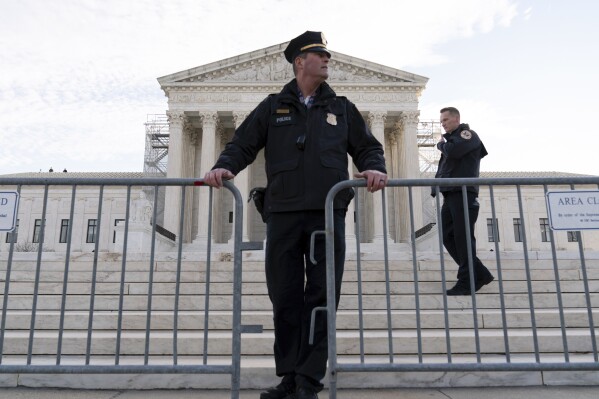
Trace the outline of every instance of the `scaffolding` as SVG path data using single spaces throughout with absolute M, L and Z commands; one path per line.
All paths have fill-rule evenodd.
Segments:
M 144 172 L 145 176 L 164 177 L 167 175 L 168 152 L 169 140 L 169 125 L 166 115 L 158 114 L 149 114 L 145 126 L 146 134 L 144 164 Z M 422 176 L 425 177 L 437 171 L 436 170 L 440 155 L 440 152 L 436 150 L 436 145 L 442 132 L 440 122 L 433 120 L 427 121 L 419 121 L 417 131 L 417 140 L 419 151 L 419 169 Z
M 169 123 L 165 114 L 149 114 L 145 124 L 146 138 L 145 142 L 144 175 L 150 177 L 166 177 L 167 173 L 169 138 Z M 443 130 L 439 121 L 431 120 L 419 121 L 417 131 L 417 141 L 419 152 L 419 168 L 421 177 L 433 177 L 437 169 L 440 153 L 435 147 Z M 164 208 L 164 192 L 159 192 L 157 208 L 158 216 L 156 221 L 162 225 Z M 423 199 L 423 207 L 425 211 L 425 219 L 435 220 L 428 194 Z M 148 198 L 153 199 L 153 187 L 143 188 Z
M 158 114 L 149 114 L 145 126 L 146 137 L 145 144 L 144 169 L 144 175 L 156 177 L 166 177 L 167 173 L 169 138 L 169 125 L 166 115 Z
M 166 177 L 167 173 L 169 138 L 169 123 L 166 115 L 162 114 L 148 114 L 145 126 L 146 137 L 145 142 L 144 167 L 144 176 L 149 177 Z M 164 218 L 165 194 L 165 189 L 162 185 L 158 190 L 158 200 L 156 206 L 157 215 L 156 222 L 159 226 L 163 224 Z M 149 186 L 142 189 L 152 203 L 154 199 L 154 187 Z
M 436 145 L 442 133 L 440 121 L 429 120 L 431 121 L 419 121 L 417 131 L 417 139 L 419 151 L 419 164 L 420 172 L 422 177 L 433 177 L 429 175 L 436 173 L 438 163 L 440 156 L 440 152 L 436 149 Z

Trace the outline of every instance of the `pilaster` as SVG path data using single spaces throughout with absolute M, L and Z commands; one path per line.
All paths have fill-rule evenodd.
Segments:
M 185 123 L 183 127 L 183 141 L 182 158 L 183 162 L 182 169 L 182 177 L 189 178 L 195 177 L 195 155 L 197 143 L 198 141 L 197 132 L 190 123 Z M 192 239 L 192 232 L 193 222 L 192 218 L 193 212 L 193 187 L 186 187 L 183 234 L 183 238 L 184 242 L 190 242 Z M 175 208 L 180 211 L 180 206 Z M 178 234 L 178 230 L 174 233 Z
M 373 194 L 373 222 L 374 220 L 373 239 L 373 243 L 382 243 L 384 238 L 383 219 L 383 195 L 386 199 L 386 190 L 382 190 L 379 192 Z M 385 151 L 385 140 L 384 129 L 387 112 L 385 111 L 370 111 L 368 117 L 368 119 L 372 133 L 375 137 L 382 145 Z
M 386 154 L 386 160 L 388 168 L 389 177 L 395 179 L 399 177 L 399 151 L 398 147 L 399 145 L 398 141 L 401 134 L 402 124 L 396 122 L 393 127 L 388 136 L 389 138 L 389 148 Z M 401 228 L 400 223 L 399 200 L 399 191 L 402 188 L 393 188 L 390 192 L 389 196 L 391 199 L 393 205 L 389 207 L 393 217 L 394 225 L 394 237 L 396 242 L 401 242 L 400 238 Z
M 184 177 L 184 130 L 186 123 L 186 117 L 182 111 L 175 112 L 167 111 L 167 116 L 169 123 L 169 144 L 168 155 L 167 178 L 179 178 Z M 167 186 L 165 194 L 164 227 L 168 230 L 178 235 L 179 231 L 181 198 L 181 187 Z M 177 239 L 183 239 L 181 236 Z
M 211 169 L 215 162 L 216 146 L 216 132 L 218 117 L 216 110 L 209 112 L 200 112 L 200 116 L 202 123 L 202 137 L 201 150 L 200 169 L 203 174 Z M 203 245 L 207 244 L 208 234 L 208 221 L 211 210 L 209 206 L 209 187 L 199 189 L 198 227 L 198 233 L 194 240 Z

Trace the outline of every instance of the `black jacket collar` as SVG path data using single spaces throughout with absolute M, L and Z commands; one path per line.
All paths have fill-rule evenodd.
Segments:
M 280 93 L 280 99 L 285 102 L 299 102 L 299 94 L 297 81 L 298 80 L 294 79 L 286 84 L 283 88 Z M 336 94 L 332 88 L 324 81 L 319 87 L 316 92 L 314 104 L 320 104 L 328 102 L 329 99 L 336 97 Z

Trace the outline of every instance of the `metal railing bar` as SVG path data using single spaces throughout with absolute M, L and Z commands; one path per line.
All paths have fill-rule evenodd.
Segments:
M 238 359 L 233 361 L 231 375 L 231 399 L 239 399 L 240 379 L 241 372 L 240 368 L 241 348 L 241 330 L 242 288 L 242 256 L 243 230 L 243 200 L 239 191 L 229 182 L 225 182 L 225 186 L 230 190 L 235 199 L 234 250 L 233 306 L 233 313 L 232 320 L 233 324 L 232 335 L 232 359 Z
M 101 227 L 104 185 L 100 185 L 97 216 L 95 230 L 95 240 L 92 272 L 92 276 L 90 296 L 89 316 L 88 321 L 87 338 L 85 362 L 86 366 L 90 363 L 92 339 L 93 327 L 94 312 L 97 277 L 97 273 L 99 249 L 99 244 L 101 235 Z
M 504 178 L 448 178 L 438 179 L 432 178 L 388 179 L 387 187 L 405 187 L 409 186 L 420 187 L 439 187 L 470 185 L 480 186 L 487 185 L 504 186 L 527 185 L 540 185 L 544 184 L 569 186 L 573 183 L 581 185 L 598 185 L 599 176 L 578 176 L 574 177 L 550 177 L 536 178 L 532 177 Z M 0 177 L 0 185 L 43 185 L 70 186 L 74 184 L 80 186 L 98 186 L 108 184 L 112 186 L 140 186 L 157 185 L 170 186 L 193 185 L 197 186 L 203 184 L 202 179 L 184 178 L 108 178 L 24 178 Z M 348 180 L 340 183 L 342 188 L 355 187 L 365 187 L 362 181 Z
M 470 223 L 468 200 L 467 191 L 467 187 L 463 185 L 461 188 L 462 192 L 462 200 L 464 215 L 465 232 L 468 257 L 468 265 L 470 282 L 472 306 L 473 323 L 475 343 L 476 355 L 477 363 L 481 363 L 480 338 L 478 324 L 478 317 L 475 287 L 474 262 L 472 251 L 473 247 L 472 245 Z
M 401 372 L 429 372 L 433 371 L 446 372 L 461 372 L 508 371 L 512 372 L 517 371 L 586 371 L 599 370 L 599 363 L 594 362 L 544 363 L 526 363 L 522 362 L 502 363 L 492 363 L 454 363 L 450 364 L 442 363 L 435 363 L 407 364 L 397 363 L 393 364 L 385 363 L 369 363 L 365 364 L 351 363 L 339 363 L 336 368 L 337 371 L 350 372 L 390 372 L 394 371 Z
M 393 329 L 391 305 L 390 282 L 390 274 L 388 256 L 387 230 L 386 217 L 386 192 L 384 188 L 379 192 L 382 197 L 383 236 L 384 244 L 384 264 L 386 280 L 385 282 L 386 292 L 387 323 L 389 358 L 390 363 L 394 363 L 393 337 L 392 333 Z
M 580 231 L 576 231 L 577 236 L 581 263 L 581 270 L 582 274 L 585 293 L 585 299 L 587 307 L 587 311 L 589 323 L 590 336 L 593 350 L 593 355 L 596 362 L 598 362 L 599 358 L 597 348 L 596 336 L 594 323 L 593 316 L 593 309 L 591 301 L 587 270 Z
M 586 263 L 586 259 L 584 253 L 584 248 L 582 240 L 582 235 L 580 231 L 576 231 L 577 241 L 579 252 L 581 264 L 581 271 L 583 279 L 583 283 L 585 292 L 585 301 L 586 301 L 589 324 L 590 335 L 593 351 L 594 360 L 599 363 L 599 358 L 597 348 L 596 336 L 593 317 L 593 309 L 591 300 L 590 293 Z M 575 188 L 574 184 L 570 185 L 571 190 L 574 190 Z
M 499 247 L 499 230 L 496 222 L 497 218 L 495 204 L 495 198 L 492 184 L 489 188 L 491 208 L 491 213 L 494 229 L 494 241 L 495 255 L 497 267 L 497 276 L 499 291 L 499 295 L 501 311 L 502 327 L 506 360 L 507 364 L 511 362 L 511 355 L 510 350 L 508 329 L 505 300 L 503 282 L 503 277 Z
M 435 199 L 437 218 L 438 240 L 440 261 L 440 265 L 442 288 L 443 307 L 444 315 L 444 323 L 447 357 L 448 363 L 452 363 L 451 339 L 450 334 L 450 329 L 448 309 L 447 290 L 444 254 L 443 233 L 440 198 L 440 190 L 439 186 L 435 186 Z
M 362 281 L 361 258 L 360 233 L 360 214 L 359 197 L 356 192 L 354 207 L 355 207 L 355 227 L 356 249 L 356 265 L 358 289 L 358 312 L 359 334 L 360 356 L 360 362 L 364 364 L 365 358 L 364 335 L 363 299 L 362 296 Z
M 119 365 L 120 361 L 120 352 L 122 332 L 123 311 L 124 303 L 124 294 L 126 270 L 128 237 L 129 227 L 131 195 L 131 185 L 127 185 L 127 187 L 125 221 L 125 229 L 123 235 L 123 247 L 120 282 L 119 289 L 119 301 L 117 321 L 117 329 L 115 355 L 115 365 Z
M 57 347 L 56 364 L 60 365 L 61 360 L 63 336 L 67 294 L 68 279 L 70 263 L 71 243 L 74 218 L 74 213 L 76 197 L 76 185 L 73 185 L 72 190 L 69 219 L 69 223 L 67 231 L 67 244 L 65 256 L 65 268 L 63 276 L 63 283 L 61 299 L 60 315 Z
M 3 373 L 10 374 L 232 374 L 232 365 L 175 365 L 122 365 L 118 366 L 108 365 L 62 365 L 58 366 L 54 365 L 3 365 L 1 369 Z
M 144 365 L 147 365 L 149 361 L 149 353 L 151 325 L 152 309 L 153 290 L 155 250 L 156 242 L 156 228 L 157 206 L 153 206 L 151 241 L 150 260 L 149 277 L 148 281 L 147 308 L 146 321 L 145 338 L 144 361 Z M 154 204 L 158 204 L 158 186 L 154 186 Z
M 11 277 L 12 267 L 12 263 L 16 238 L 14 235 L 14 229 L 11 233 L 10 243 L 6 269 L 4 289 L 3 296 L 3 301 L 2 314 L 0 324 L 0 365 L 2 365 L 3 358 L 4 354 L 4 344 L 7 314 L 9 294 Z M 21 185 L 17 185 L 17 193 L 20 198 Z M 20 204 L 20 202 L 16 210 L 18 216 Z M 17 233 L 18 236 L 18 230 Z
M 209 187 L 209 202 L 208 207 L 209 211 L 208 220 L 207 249 L 207 254 L 205 278 L 204 312 L 203 350 L 202 353 L 203 364 L 207 364 L 208 350 L 208 337 L 209 317 L 210 295 L 211 249 L 211 245 L 213 210 L 213 196 L 214 192 L 212 187 Z
M 564 360 L 569 363 L 569 354 L 567 337 L 565 320 L 563 308 L 563 304 L 561 286 L 559 270 L 558 266 L 557 259 L 554 234 L 552 229 L 549 229 L 550 243 L 551 247 L 553 270 L 555 279 L 556 293 L 558 304 L 559 315 L 563 349 L 564 353 Z M 547 195 L 548 189 L 547 185 L 543 185 L 545 195 Z
M 338 366 L 337 359 L 336 324 L 336 298 L 335 265 L 334 218 L 333 200 L 340 189 L 341 184 L 337 183 L 328 193 L 325 202 L 325 220 L 326 242 L 325 248 L 326 256 L 326 281 L 327 303 L 327 331 L 328 353 L 328 366 L 327 371 L 329 378 L 329 399 L 336 399 L 337 375 Z M 364 187 L 365 183 L 360 186 Z
M 535 310 L 532 289 L 532 280 L 529 261 L 527 244 L 526 225 L 523 208 L 522 199 L 521 186 L 516 184 L 520 220 L 521 220 L 523 240 L 523 251 L 525 263 L 525 267 L 527 282 L 527 287 L 529 303 L 532 331 L 535 356 L 536 361 L 540 363 L 539 345 L 536 324 Z
M 179 302 L 180 294 L 181 274 L 182 250 L 184 227 L 186 192 L 186 186 L 181 186 L 181 200 L 180 217 L 177 254 L 176 282 L 175 287 L 175 298 L 173 320 L 173 362 L 176 366 L 178 362 L 178 322 Z
M 39 289 L 41 268 L 42 252 L 44 240 L 45 224 L 46 215 L 47 211 L 48 193 L 49 186 L 45 184 L 44 189 L 43 205 L 38 243 L 38 248 L 35 277 L 30 326 L 27 357 L 27 365 L 31 365 L 32 357 L 35 328 L 37 309 L 37 305 Z
M 415 307 L 416 315 L 417 340 L 418 350 L 418 355 L 419 363 L 423 363 L 422 337 L 421 322 L 420 296 L 419 287 L 419 281 L 418 268 L 416 254 L 416 246 L 415 227 L 413 209 L 413 197 L 412 188 L 408 186 L 408 194 L 410 214 L 411 241 L 412 253 L 412 260 L 414 280 Z

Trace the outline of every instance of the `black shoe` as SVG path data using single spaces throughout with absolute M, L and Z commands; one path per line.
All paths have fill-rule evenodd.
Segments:
M 307 388 L 303 387 L 298 387 L 295 393 L 295 396 L 290 397 L 289 399 L 293 398 L 296 399 L 318 399 L 318 396 L 316 392 Z
M 481 279 L 476 281 L 475 285 L 475 289 L 476 293 L 478 291 L 484 286 L 490 283 L 494 280 L 494 276 L 490 274 L 485 277 Z
M 449 288 L 446 292 L 447 296 L 467 296 L 471 295 L 471 291 L 468 285 L 463 284 L 459 282 L 454 285 L 455 286 L 450 289 Z
M 260 394 L 260 399 L 289 399 L 293 398 L 294 393 L 295 389 L 294 386 L 288 385 L 290 384 L 281 383 L 274 388 L 270 388 Z

